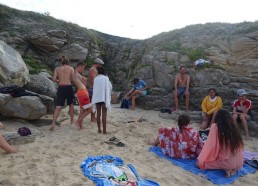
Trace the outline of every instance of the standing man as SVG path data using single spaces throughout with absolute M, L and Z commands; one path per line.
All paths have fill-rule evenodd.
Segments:
M 55 127 L 57 119 L 61 110 L 62 106 L 64 106 L 65 102 L 66 101 L 67 101 L 67 105 L 69 105 L 69 111 L 71 124 L 73 123 L 74 111 L 73 103 L 74 97 L 73 89 L 71 84 L 72 76 L 74 72 L 74 69 L 70 66 L 69 65 L 69 59 L 63 56 L 62 56 L 61 60 L 62 66 L 56 68 L 53 75 L 52 79 L 53 81 L 58 83 L 59 84 L 57 92 L 56 103 L 56 107 L 54 112 L 53 121 L 49 130 L 53 131 Z
M 242 124 L 246 134 L 246 139 L 249 140 L 250 140 L 250 138 L 248 128 L 248 124 L 247 122 L 251 120 L 251 108 L 252 104 L 250 100 L 246 98 L 247 92 L 243 89 L 238 89 L 237 92 L 238 99 L 234 102 L 233 106 L 233 110 L 232 114 L 233 114 L 232 116 L 234 124 L 237 125 L 237 121 L 240 120 Z
M 83 129 L 83 119 L 92 111 L 91 106 L 89 95 L 85 85 L 86 85 L 86 81 L 87 79 L 81 75 L 84 71 L 85 69 L 85 65 L 83 62 L 79 62 L 81 63 L 78 63 L 73 75 L 73 82 L 77 88 L 77 95 L 79 102 L 80 108 L 80 112 L 77 120 L 75 123 L 76 127 L 78 130 Z
M 99 58 L 96 58 L 94 61 L 94 62 L 93 66 L 89 69 L 89 75 L 88 73 L 89 81 L 89 90 L 88 88 L 90 100 L 92 100 L 93 90 L 94 79 L 98 74 L 97 68 L 102 66 L 103 64 L 104 66 L 104 62 Z M 96 122 L 96 119 L 95 114 L 93 111 L 91 114 L 91 122 Z
M 181 96 L 185 96 L 186 107 L 186 111 L 188 112 L 189 100 L 189 89 L 190 77 L 187 73 L 186 71 L 186 67 L 184 66 L 180 66 L 180 73 L 176 75 L 174 85 L 175 89 L 174 94 L 174 99 L 176 107 L 176 111 L 178 111 L 178 98 Z

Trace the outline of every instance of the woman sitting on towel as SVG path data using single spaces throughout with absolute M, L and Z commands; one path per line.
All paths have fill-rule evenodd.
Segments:
M 232 119 L 230 113 L 223 109 L 218 111 L 215 119 L 215 123 L 211 125 L 211 128 L 206 142 L 199 156 L 198 155 L 197 166 L 201 169 L 221 169 L 225 170 L 226 176 L 227 178 L 235 174 L 237 170 L 241 169 L 243 165 L 243 152 L 244 146 L 243 141 L 237 126 L 232 123 Z
M 7 152 L 8 153 L 14 153 L 18 151 L 15 149 L 15 148 L 8 144 L 8 143 L 1 134 L 0 137 L 0 148 L 1 148 Z M 0 128 L 4 127 L 3 126 L 3 125 L 0 121 Z
M 158 146 L 158 144 L 161 148 L 164 155 L 174 158 L 189 159 L 191 159 L 196 158 L 199 154 L 204 144 L 204 143 L 199 135 L 198 131 L 191 127 L 190 124 L 190 119 L 189 115 L 185 114 L 183 114 L 179 116 L 178 121 L 178 127 L 170 128 L 172 129 L 166 128 L 160 128 L 159 131 L 159 135 L 155 141 L 151 143 L 149 140 L 149 145 L 153 145 Z

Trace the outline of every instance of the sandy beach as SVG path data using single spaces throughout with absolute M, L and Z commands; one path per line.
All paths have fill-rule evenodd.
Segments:
M 17 185 L 44 186 L 75 186 L 84 185 L 88 186 L 95 185 L 93 182 L 83 175 L 80 165 L 87 156 L 99 156 L 108 155 L 117 156 L 123 159 L 125 164 L 132 164 L 136 169 L 141 177 L 153 180 L 157 182 L 162 186 L 188 186 L 213 185 L 211 182 L 184 170 L 178 167 L 148 151 L 149 147 L 147 144 L 147 139 L 154 139 L 158 133 L 158 128 L 176 126 L 176 121 L 161 118 L 158 111 L 148 111 L 137 108 L 134 110 L 120 109 L 118 105 L 112 105 L 112 112 L 108 112 L 108 117 L 107 128 L 108 134 L 105 135 L 97 133 L 97 124 L 90 122 L 90 116 L 87 116 L 84 121 L 84 130 L 76 130 L 75 125 L 71 125 L 69 117 L 67 113 L 67 108 L 62 110 L 58 119 L 60 124 L 53 132 L 49 131 L 49 125 L 42 123 L 42 125 L 37 125 L 21 120 L 6 120 L 1 122 L 6 126 L 0 132 L 3 134 L 9 132 L 15 132 L 21 127 L 25 126 L 31 129 L 36 129 L 42 132 L 42 135 L 38 136 L 34 142 L 21 145 L 15 145 L 20 152 L 6 155 L 4 151 L 0 149 L 0 185 L 7 186 Z M 258 181 L 258 172 L 247 175 L 238 179 L 231 185 L 240 186 L 245 185 L 256 186 Z M 258 138 L 252 138 L 252 141 L 244 141 L 246 150 L 258 152 Z M 105 141 L 108 141 L 111 137 L 115 137 L 125 144 L 125 147 L 118 147 L 114 145 L 106 144 Z M 53 115 L 48 115 L 41 119 L 50 124 Z M 140 117 L 144 118 L 142 122 L 134 122 L 128 123 L 128 121 L 134 121 Z M 199 123 L 192 123 L 198 129 Z M 78 105 L 75 109 L 78 110 Z

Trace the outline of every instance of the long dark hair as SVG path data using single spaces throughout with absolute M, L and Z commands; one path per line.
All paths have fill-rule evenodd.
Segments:
M 190 122 L 190 116 L 187 114 L 183 114 L 179 116 L 178 119 L 178 124 L 180 132 L 182 132 L 182 128 L 185 126 L 187 126 Z
M 221 145 L 225 144 L 226 148 L 230 148 L 231 152 L 234 153 L 238 150 L 239 147 L 243 146 L 243 141 L 239 131 L 238 126 L 233 123 L 231 115 L 227 110 L 221 109 L 217 112 L 215 119 L 215 123 L 217 123 L 218 131 L 218 136 L 220 145 Z

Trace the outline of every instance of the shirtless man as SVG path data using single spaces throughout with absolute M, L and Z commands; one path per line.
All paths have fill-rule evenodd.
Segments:
M 81 63 L 78 63 L 74 73 L 73 76 L 73 82 L 77 88 L 77 95 L 79 102 L 80 108 L 80 112 L 77 120 L 75 123 L 76 126 L 78 130 L 83 129 L 83 120 L 88 114 L 92 112 L 92 109 L 88 92 L 85 85 L 86 85 L 86 80 L 88 79 L 84 77 L 81 75 L 84 71 L 85 69 L 85 65 L 83 62 L 79 62 Z
M 67 101 L 67 105 L 69 105 L 69 112 L 71 121 L 71 125 L 73 123 L 74 111 L 73 103 L 74 97 L 74 95 L 71 83 L 73 72 L 74 74 L 74 69 L 70 66 L 69 65 L 69 59 L 63 56 L 62 56 L 61 60 L 62 66 L 56 68 L 53 75 L 52 80 L 58 83 L 59 84 L 58 88 L 57 93 L 56 107 L 54 112 L 53 121 L 49 130 L 53 131 L 55 127 L 57 119 L 61 110 L 62 106 L 64 106 L 65 102 L 66 99 Z
M 174 94 L 174 99 L 176 107 L 176 111 L 178 111 L 178 97 L 183 95 L 185 96 L 186 106 L 186 110 L 188 113 L 189 99 L 189 89 L 190 77 L 186 72 L 186 67 L 184 66 L 180 66 L 180 74 L 176 75 L 174 85 L 175 89 Z
M 92 99 L 93 91 L 94 78 L 98 75 L 97 67 L 102 67 L 100 66 L 104 65 L 104 62 L 100 59 L 98 58 L 94 60 L 94 64 L 93 65 L 89 70 L 89 75 L 88 73 L 89 79 L 89 94 L 90 100 Z M 91 122 L 96 122 L 95 112 L 94 114 L 92 111 L 91 116 Z

